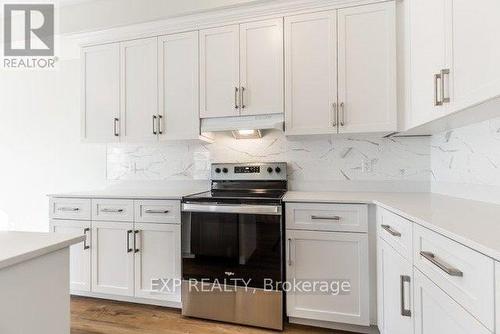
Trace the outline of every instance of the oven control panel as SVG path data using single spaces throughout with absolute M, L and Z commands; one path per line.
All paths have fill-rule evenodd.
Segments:
M 211 167 L 211 179 L 214 180 L 287 180 L 287 164 L 284 162 L 277 162 L 275 163 L 249 163 L 245 164 L 227 163 L 214 163 Z
M 260 166 L 235 166 L 234 169 L 234 173 L 236 174 L 255 173 L 260 173 Z

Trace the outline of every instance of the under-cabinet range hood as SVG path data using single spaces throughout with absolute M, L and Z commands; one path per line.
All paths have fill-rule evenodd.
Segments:
M 201 119 L 201 133 L 214 132 L 223 132 L 227 131 L 230 132 L 238 130 L 264 130 L 275 129 L 283 131 L 284 129 L 284 114 L 271 114 L 269 115 L 243 116 Z

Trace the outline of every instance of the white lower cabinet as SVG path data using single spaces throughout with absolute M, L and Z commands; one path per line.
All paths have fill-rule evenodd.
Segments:
M 70 247 L 70 289 L 73 294 L 133 301 L 138 300 L 152 304 L 173 306 L 180 305 L 180 290 L 176 287 L 181 277 L 181 247 L 180 202 L 176 200 L 131 200 L 115 199 L 111 200 L 87 199 L 89 208 L 88 213 L 89 220 L 79 220 L 67 219 L 54 215 L 50 222 L 50 231 L 56 233 L 68 233 L 85 234 L 87 239 L 82 243 Z M 63 199 L 56 199 L 62 208 L 83 203 L 83 199 Z M 90 221 L 90 207 L 93 207 L 94 215 Z M 51 209 L 54 208 L 55 199 L 51 199 Z M 138 210 L 134 217 L 134 207 Z M 107 215 L 95 214 L 99 211 Z M 61 210 L 65 215 L 66 211 Z
M 412 265 L 408 260 L 404 258 L 383 239 L 378 238 L 377 253 L 377 277 L 378 321 L 379 329 L 382 334 L 409 334 L 413 333 L 413 321 L 412 317 L 413 309 L 412 305 L 413 295 L 412 284 L 413 286 L 413 274 Z
M 91 291 L 91 244 L 90 231 L 91 223 L 90 221 L 66 220 L 54 220 L 56 219 L 50 221 L 50 228 L 51 232 L 60 233 L 86 234 L 86 239 L 83 243 L 75 244 L 70 247 L 70 289 L 73 290 L 89 292 Z
M 349 282 L 350 292 L 345 289 L 337 294 L 332 290 L 327 293 L 318 291 L 305 293 L 294 291 L 287 292 L 287 315 L 291 317 L 321 321 L 334 322 L 365 326 L 369 326 L 369 282 L 368 259 L 368 235 L 360 233 L 328 232 L 316 231 L 286 230 L 287 243 L 287 282 L 315 281 L 338 282 Z
M 181 275 L 180 224 L 144 223 L 102 222 L 93 222 L 92 233 L 93 237 L 92 288 L 93 292 L 124 296 L 175 302 L 180 302 L 180 290 L 176 289 L 176 280 L 180 279 Z
M 415 334 L 489 334 L 490 332 L 470 314 L 416 268 L 414 273 L 415 317 Z
M 148 298 L 178 302 L 180 302 L 180 289 L 176 289 L 176 280 L 181 278 L 181 274 L 180 270 L 181 266 L 180 224 L 172 224 L 135 223 L 134 237 L 136 241 L 135 250 L 135 297 Z M 155 287 L 162 288 L 161 291 L 153 290 L 153 280 L 155 280 Z
M 125 296 L 134 296 L 134 246 L 133 223 L 117 222 L 92 222 L 92 243 L 93 247 L 92 258 L 92 291 L 94 292 Z

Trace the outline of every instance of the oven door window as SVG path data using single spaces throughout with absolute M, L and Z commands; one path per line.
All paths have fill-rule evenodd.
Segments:
M 212 282 L 217 279 L 221 283 L 225 281 L 241 286 L 247 284 L 251 287 L 264 288 L 264 279 L 271 279 L 274 284 L 282 280 L 282 269 L 281 216 L 268 215 L 213 213 L 191 213 L 191 219 L 184 224 L 182 229 L 183 253 L 183 280 L 194 279 Z

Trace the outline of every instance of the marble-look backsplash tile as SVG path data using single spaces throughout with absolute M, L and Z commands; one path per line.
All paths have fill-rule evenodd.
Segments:
M 431 142 L 431 167 L 434 173 L 433 182 L 468 184 L 491 186 L 500 186 L 500 118 L 493 119 L 433 136 Z
M 108 146 L 107 161 L 107 174 L 109 180 L 175 180 L 208 179 L 210 163 L 219 162 L 287 161 L 289 166 L 289 180 L 304 181 L 401 181 L 428 182 L 432 173 L 430 169 L 430 138 L 393 138 L 389 139 L 357 137 L 347 138 L 332 136 L 315 137 L 295 139 L 285 137 L 280 131 L 270 131 L 262 139 L 250 140 L 235 140 L 230 135 L 219 134 L 214 143 L 180 142 L 143 145 L 129 145 L 117 144 Z

